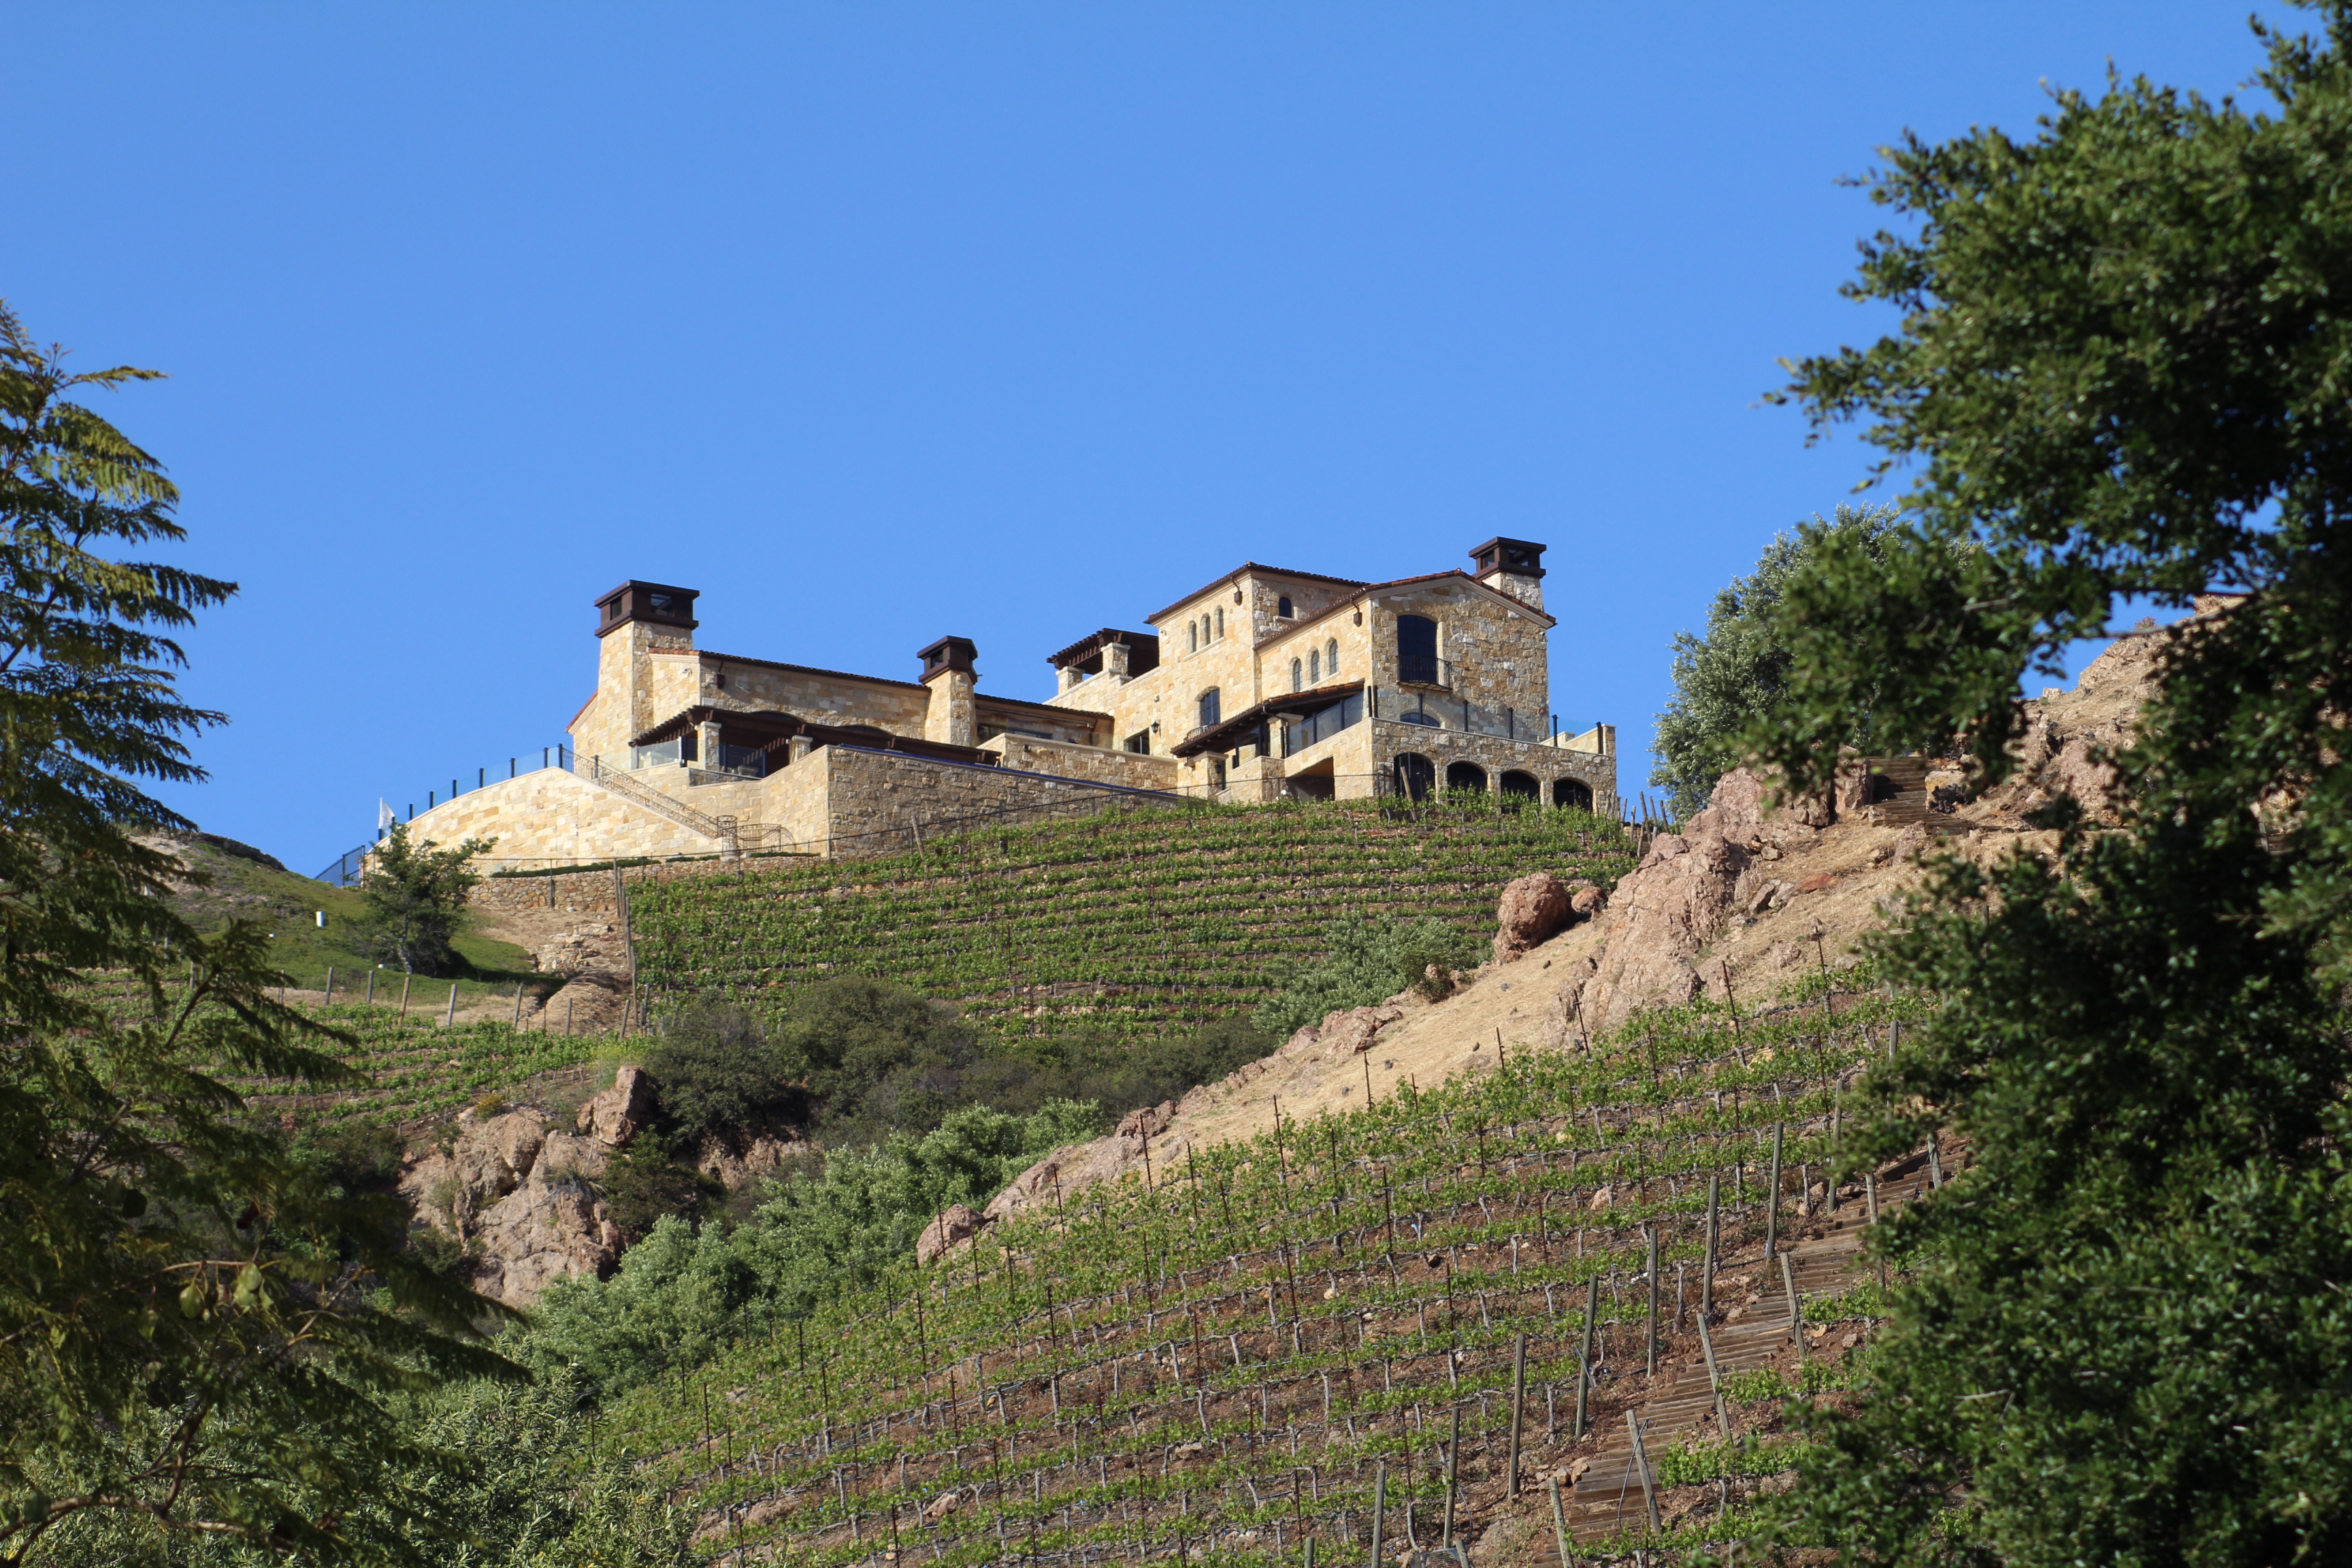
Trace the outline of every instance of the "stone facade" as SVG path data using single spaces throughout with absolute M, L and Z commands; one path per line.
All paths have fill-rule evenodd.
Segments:
M 598 689 L 572 721 L 572 763 L 465 794 L 414 819 L 416 836 L 446 844 L 472 836 L 497 839 L 491 864 L 530 868 L 624 858 L 731 858 L 741 853 L 856 854 L 913 832 L 914 822 L 1059 813 L 1081 798 L 1115 810 L 1135 791 L 1239 802 L 1480 787 L 1617 812 L 1613 728 L 1563 734 L 1551 713 L 1540 545 L 1500 538 L 1473 550 L 1474 568 L 1372 584 L 1249 563 L 1146 617 L 1150 634 L 1103 630 L 1053 656 L 1060 689 L 1044 703 L 982 693 L 971 641 L 947 637 L 920 651 L 920 679 L 898 680 L 712 652 L 694 645 L 696 590 L 630 581 L 598 600 Z

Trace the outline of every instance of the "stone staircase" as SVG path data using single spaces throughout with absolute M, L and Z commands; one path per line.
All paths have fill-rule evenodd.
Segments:
M 622 773 L 590 769 L 575 775 L 673 823 L 717 841 L 722 837 L 722 826 L 715 817 L 680 803 Z
M 1710 1329 L 1718 1373 L 1723 1378 L 1770 1365 L 1793 1370 L 1796 1353 L 1779 1264 L 1751 1260 L 1717 1266 L 1717 1321 Z M 1643 1474 L 1622 1408 L 1595 1422 L 1600 1447 L 1571 1489 L 1563 1489 L 1561 1499 L 1571 1538 L 1585 1542 L 1641 1527 L 1648 1517 Z M 1658 1458 L 1694 1434 L 1704 1443 L 1721 1439 L 1710 1380 L 1694 1330 L 1671 1363 L 1663 1360 L 1655 1378 L 1632 1406 L 1654 1488 Z M 1864 1197 L 1841 1194 L 1839 1212 L 1807 1223 L 1821 1233 L 1786 1246 L 1801 1300 L 1827 1298 L 1851 1289 L 1865 1278 L 1858 1263 L 1868 1215 Z M 1880 1175 L 1877 1197 L 1882 1214 L 1926 1191 L 1928 1178 L 1923 1155 L 1917 1167 Z M 1753 1283 L 1731 1297 L 1720 1289 L 1726 1276 L 1748 1275 Z

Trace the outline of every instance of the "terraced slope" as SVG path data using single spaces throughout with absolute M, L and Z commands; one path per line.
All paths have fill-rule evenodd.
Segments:
M 362 1077 L 350 1087 L 322 1091 L 277 1079 L 227 1076 L 224 1080 L 244 1096 L 249 1108 L 291 1125 L 356 1118 L 399 1129 L 412 1129 L 444 1121 L 493 1091 L 511 1100 L 540 1098 L 573 1079 L 584 1087 L 593 1058 L 615 1047 L 610 1037 L 572 1036 L 534 1029 L 516 1030 L 505 1023 L 462 1023 L 444 1028 L 429 1008 L 415 1009 L 403 1020 L 389 1005 L 337 1005 L 308 1011 L 358 1037 L 353 1046 L 334 1051 Z
M 1498 893 L 1508 879 L 1541 868 L 1610 884 L 1633 862 L 1626 829 L 1581 811 L 1368 802 L 1157 810 L 958 835 L 893 858 L 632 881 L 630 900 L 640 992 L 657 1011 L 665 997 L 719 994 L 780 1003 L 787 989 L 832 973 L 874 974 L 961 1005 L 985 1027 L 1013 1036 L 1082 1018 L 1163 1029 L 1253 1007 L 1267 994 L 1278 963 L 1318 952 L 1335 916 L 1387 912 L 1442 918 L 1474 931 L 1490 931 Z
M 1770 1396 L 1797 1369 L 1789 1321 L 1761 1257 L 1764 1236 L 1805 1248 L 1801 1289 L 1829 1309 L 1813 1376 L 1859 1339 L 1870 1292 L 1848 1293 L 1840 1243 L 1820 1244 L 1871 1201 L 1854 1191 L 1832 1199 L 1816 1180 L 1841 1089 L 1884 1046 L 1906 1001 L 1843 994 L 1737 1024 L 1719 1007 L 1650 1018 L 1604 1055 L 1517 1054 L 1501 1068 L 1213 1150 L 1158 1147 L 1144 1174 L 1005 1221 L 928 1268 L 907 1261 L 871 1289 L 847 1290 L 805 1322 L 760 1321 L 711 1367 L 635 1394 L 610 1415 L 601 1442 L 702 1520 L 698 1548 L 707 1562 L 1095 1564 L 1169 1556 L 1239 1563 L 1298 1562 L 1310 1537 L 1323 1560 L 1360 1560 L 1377 1529 L 1385 1552 L 1496 1529 L 1525 1531 L 1541 1477 L 1574 1475 L 1571 1529 L 1588 1542 L 1630 1544 L 1649 1533 L 1647 1496 L 1660 1496 L 1663 1531 L 1723 1541 L 1752 1478 L 1786 1468 Z M 1711 1258 L 1723 1353 L 1745 1373 L 1726 1387 L 1738 1443 L 1700 1442 L 1675 1367 L 1699 1358 L 1693 1333 Z M 1612 1436 L 1656 1398 L 1645 1478 L 1632 1473 Z M 1526 1542 L 1487 1561 L 1538 1561 Z M 1508 1497 L 1515 1447 L 1523 1496 Z

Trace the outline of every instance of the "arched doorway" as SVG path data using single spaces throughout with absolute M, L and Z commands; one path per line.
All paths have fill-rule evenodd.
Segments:
M 1487 788 L 1487 776 L 1484 769 L 1475 763 L 1464 761 L 1449 763 L 1446 772 L 1446 787 L 1450 790 L 1470 790 L 1484 793 Z
M 1435 786 L 1435 769 L 1430 759 L 1418 753 L 1401 753 L 1393 761 L 1398 792 L 1409 800 L 1426 800 L 1433 794 Z
M 1506 798 L 1507 804 L 1528 803 L 1540 803 L 1541 792 L 1539 783 L 1534 776 L 1524 772 L 1514 770 L 1503 773 L 1498 779 L 1499 793 Z
M 1570 807 L 1590 812 L 1594 805 L 1591 788 L 1582 781 L 1570 777 L 1556 780 L 1553 785 L 1553 805 L 1557 807 Z

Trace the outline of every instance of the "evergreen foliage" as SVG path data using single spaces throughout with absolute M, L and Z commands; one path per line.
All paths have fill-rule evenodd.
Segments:
M 1451 989 L 1450 982 L 1432 981 L 1428 972 L 1475 968 L 1480 958 L 1476 939 L 1458 927 L 1433 918 L 1412 920 L 1386 917 L 1346 919 L 1334 922 L 1326 936 L 1328 951 L 1319 957 L 1294 963 L 1280 978 L 1280 990 L 1255 1015 L 1259 1027 L 1277 1038 L 1320 1020 L 1331 1011 L 1374 1005 L 1402 991 L 1417 988 L 1434 998 Z
M 1674 638 L 1674 695 L 1657 721 L 1652 784 L 1666 789 L 1678 821 L 1703 809 L 1717 778 L 1748 759 L 1742 732 L 1781 698 L 1791 661 L 1790 634 L 1775 619 L 1786 585 L 1824 539 L 1875 559 L 1880 540 L 1896 522 L 1895 508 L 1838 506 L 1831 521 L 1815 520 L 1816 531 L 1777 534 L 1749 575 L 1735 579 L 1710 605 L 1706 637 L 1682 632 Z M 1871 740 L 1869 693 L 1864 692 L 1839 743 L 1866 749 Z
M 881 1146 L 833 1152 L 817 1173 L 799 1172 L 771 1186 L 751 1223 L 735 1228 L 715 1221 L 697 1228 L 677 1215 L 665 1216 L 625 1256 L 620 1270 L 607 1282 L 585 1277 L 560 1282 L 547 1292 L 529 1329 L 515 1331 L 510 1347 L 518 1358 L 547 1373 L 575 1367 L 607 1398 L 672 1371 L 699 1365 L 730 1340 L 783 1319 L 805 1319 L 817 1303 L 855 1289 L 908 1257 L 922 1226 L 949 1204 L 983 1205 L 1029 1165 L 1056 1147 L 1090 1139 L 1101 1129 L 1099 1108 L 1064 1100 L 1025 1118 L 967 1106 L 919 1138 L 897 1134 Z
M 361 888 L 368 910 L 362 941 L 372 955 L 407 973 L 445 977 L 458 973 L 465 964 L 453 944 L 467 918 L 467 894 L 481 877 L 469 867 L 474 857 L 489 851 L 496 841 L 471 837 L 450 848 L 436 847 L 431 841 L 412 844 L 405 824 L 394 823 L 366 860 Z
M 2134 79 L 2095 97 L 2064 92 L 2030 141 L 1983 129 L 1943 144 L 1906 139 L 1873 190 L 1906 224 L 1871 244 L 1852 293 L 1900 310 L 1900 333 L 1801 364 L 1790 391 L 1820 422 L 1867 420 L 1869 438 L 1920 476 L 1880 559 L 1823 531 L 1782 596 L 1794 656 L 1787 700 L 1752 738 L 1799 785 L 1820 785 L 1848 716 L 1866 696 L 1889 747 L 1967 745 L 1988 780 L 2007 770 L 2021 674 L 2047 670 L 2128 595 L 2178 607 L 2224 592 L 2162 650 L 2158 694 L 2116 767 L 2121 831 L 2094 831 L 2063 801 L 2056 858 L 1944 867 L 1930 905 L 1884 949 L 1889 973 L 1943 1000 L 1873 1084 L 1856 1152 L 1883 1155 L 1940 1124 L 1968 1138 L 1976 1168 L 1895 1223 L 1902 1249 L 1923 1262 L 1857 1414 L 1816 1417 L 1824 1457 L 1808 1464 L 1788 1525 L 1864 1562 L 2277 1563 L 2352 1553 L 2351 1199 L 2345 1162 L 2345 983 L 2352 977 L 2352 763 L 2342 739 L 2352 701 L 2352 5 L 2326 4 L 2320 39 L 2266 35 L 2265 115 Z
M 220 719 L 179 700 L 177 633 L 235 585 L 115 552 L 180 541 L 173 489 L 155 460 L 73 396 L 153 376 L 127 367 L 73 375 L 0 305 L 0 1014 L 9 1021 L 0 1057 L 0 1563 L 16 1563 L 92 1532 L 152 1550 L 167 1538 L 229 1540 L 334 1562 L 404 1556 L 442 1510 L 399 1474 L 420 1452 L 387 1406 L 394 1394 L 444 1375 L 511 1370 L 469 1340 L 472 1317 L 493 1309 L 403 1257 L 405 1215 L 382 1199 L 333 1184 L 246 1120 L 218 1066 L 319 1086 L 346 1076 L 324 1046 L 332 1033 L 271 1001 L 265 933 L 241 921 L 204 936 L 172 906 L 170 880 L 181 863 L 135 837 L 193 827 L 144 794 L 144 783 L 199 780 L 185 738 Z

